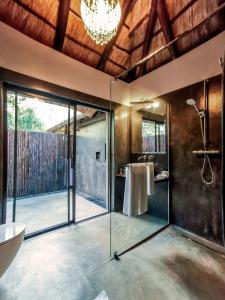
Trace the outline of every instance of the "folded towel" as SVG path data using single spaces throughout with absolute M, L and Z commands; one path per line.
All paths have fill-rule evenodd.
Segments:
M 147 173 L 147 195 L 151 195 L 154 194 L 155 190 L 155 186 L 154 173 L 154 164 L 152 161 L 151 163 L 147 163 L 146 165 Z
M 146 164 L 144 163 L 134 163 L 125 168 L 126 177 L 125 186 L 124 198 L 123 213 L 129 216 L 133 216 L 140 215 L 144 213 L 148 210 L 147 185 L 147 173 Z

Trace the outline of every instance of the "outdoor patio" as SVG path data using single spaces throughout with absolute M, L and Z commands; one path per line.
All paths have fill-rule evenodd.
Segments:
M 22 198 L 17 200 L 16 205 L 16 221 L 26 224 L 26 234 L 33 232 L 52 226 L 57 225 L 61 223 L 67 222 L 68 216 L 68 211 L 67 207 L 68 199 L 67 192 L 59 192 L 55 193 L 52 193 L 39 196 Z M 83 220 L 106 212 L 108 210 L 79 195 L 76 195 L 76 221 Z M 10 197 L 7 204 L 7 222 L 12 222 L 13 201 Z M 72 217 L 72 208 L 71 211 L 71 219 Z M 71 199 L 72 197 L 72 191 L 71 193 Z

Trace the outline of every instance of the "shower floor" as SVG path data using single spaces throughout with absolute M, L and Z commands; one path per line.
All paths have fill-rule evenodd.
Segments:
M 25 242 L 18 256 L 0 281 L 0 300 L 22 299 L 26 300 L 31 299 L 38 300 L 42 299 L 47 300 L 94 300 L 101 291 L 105 290 L 111 300 L 119 300 L 123 299 L 132 300 L 177 300 L 184 299 L 209 300 L 214 299 L 223 300 L 225 292 L 225 280 L 223 275 L 225 271 L 225 259 L 213 252 L 183 237 L 170 227 L 155 237 L 122 256 L 120 261 L 105 262 L 109 259 L 109 219 L 107 215 L 93 220 L 46 234 Z

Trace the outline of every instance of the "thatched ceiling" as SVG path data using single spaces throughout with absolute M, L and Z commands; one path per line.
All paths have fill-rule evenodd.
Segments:
M 225 2 L 224 0 L 120 0 L 122 8 L 122 15 L 120 24 L 116 36 L 105 46 L 96 45 L 86 33 L 80 15 L 80 0 L 0 0 L 0 20 L 38 41 L 90 66 L 115 76 L 131 66 L 150 53 L 161 47 L 185 31 L 200 23 L 202 24 L 193 31 L 168 48 L 157 54 L 142 67 L 137 68 L 125 79 L 129 81 L 149 72 L 189 51 L 217 34 L 225 29 L 225 20 L 224 9 L 217 14 L 213 15 L 210 19 L 203 22 L 212 12 Z

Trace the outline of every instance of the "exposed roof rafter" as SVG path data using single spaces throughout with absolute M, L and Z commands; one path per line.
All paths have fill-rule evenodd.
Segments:
M 110 54 L 117 39 L 122 29 L 126 19 L 131 9 L 136 2 L 137 0 L 126 0 L 123 2 L 122 9 L 122 14 L 119 25 L 117 31 L 116 35 L 114 36 L 110 42 L 106 45 L 101 58 L 97 66 L 97 69 L 102 70 L 104 69 L 105 63 Z
M 55 30 L 55 26 L 45 18 L 39 14 L 34 10 L 20 0 L 14 0 L 15 3 L 31 14 L 42 21 Z
M 65 38 L 66 38 L 72 42 L 87 50 L 92 52 L 93 53 L 94 53 L 99 56 L 101 56 L 101 53 L 93 48 L 92 48 L 87 45 L 86 45 L 73 37 L 68 34 L 65 34 Z
M 175 15 L 174 16 L 170 21 L 172 25 L 180 16 L 181 16 L 191 7 L 199 0 L 190 0 L 190 2 L 189 2 Z M 147 14 L 145 14 L 143 18 L 136 24 L 130 32 L 129 34 L 129 38 L 132 38 L 135 33 L 139 28 L 145 21 L 149 16 L 148 12 Z M 225 0 L 217 0 L 220 1 L 225 1 Z M 161 31 L 161 29 L 157 30 L 160 31 Z
M 149 14 L 148 13 L 146 14 L 145 15 L 135 26 L 130 32 L 129 34 L 129 38 L 132 38 L 135 32 L 145 21 L 145 20 L 149 18 Z
M 58 14 L 57 25 L 55 38 L 54 43 L 54 49 L 61 51 L 62 49 L 65 37 L 66 29 L 68 21 L 69 12 L 70 8 L 70 4 L 71 0 L 61 0 L 59 1 Z
M 118 49 L 123 52 L 127 53 L 129 56 L 131 53 L 131 51 L 116 44 L 115 44 L 112 46 L 116 48 L 117 49 Z
M 157 14 L 161 25 L 162 29 L 166 42 L 167 43 L 168 43 L 174 39 L 174 36 L 172 30 L 171 25 L 168 14 L 165 2 L 164 0 L 158 0 L 157 10 Z M 176 59 L 177 55 L 178 57 L 178 52 L 176 47 L 175 44 L 173 44 L 168 47 L 168 49 L 169 51 L 172 59 Z
M 122 65 L 109 58 L 107 60 L 111 63 L 123 70 L 127 70 L 125 69 L 127 68 Z
M 146 32 L 143 45 L 142 54 L 141 58 L 144 58 L 148 53 L 149 48 L 151 41 L 154 28 L 156 22 L 157 12 L 157 8 L 158 0 L 152 0 L 149 16 L 146 28 Z M 139 76 L 142 76 L 144 72 L 144 65 L 141 65 L 139 69 Z

